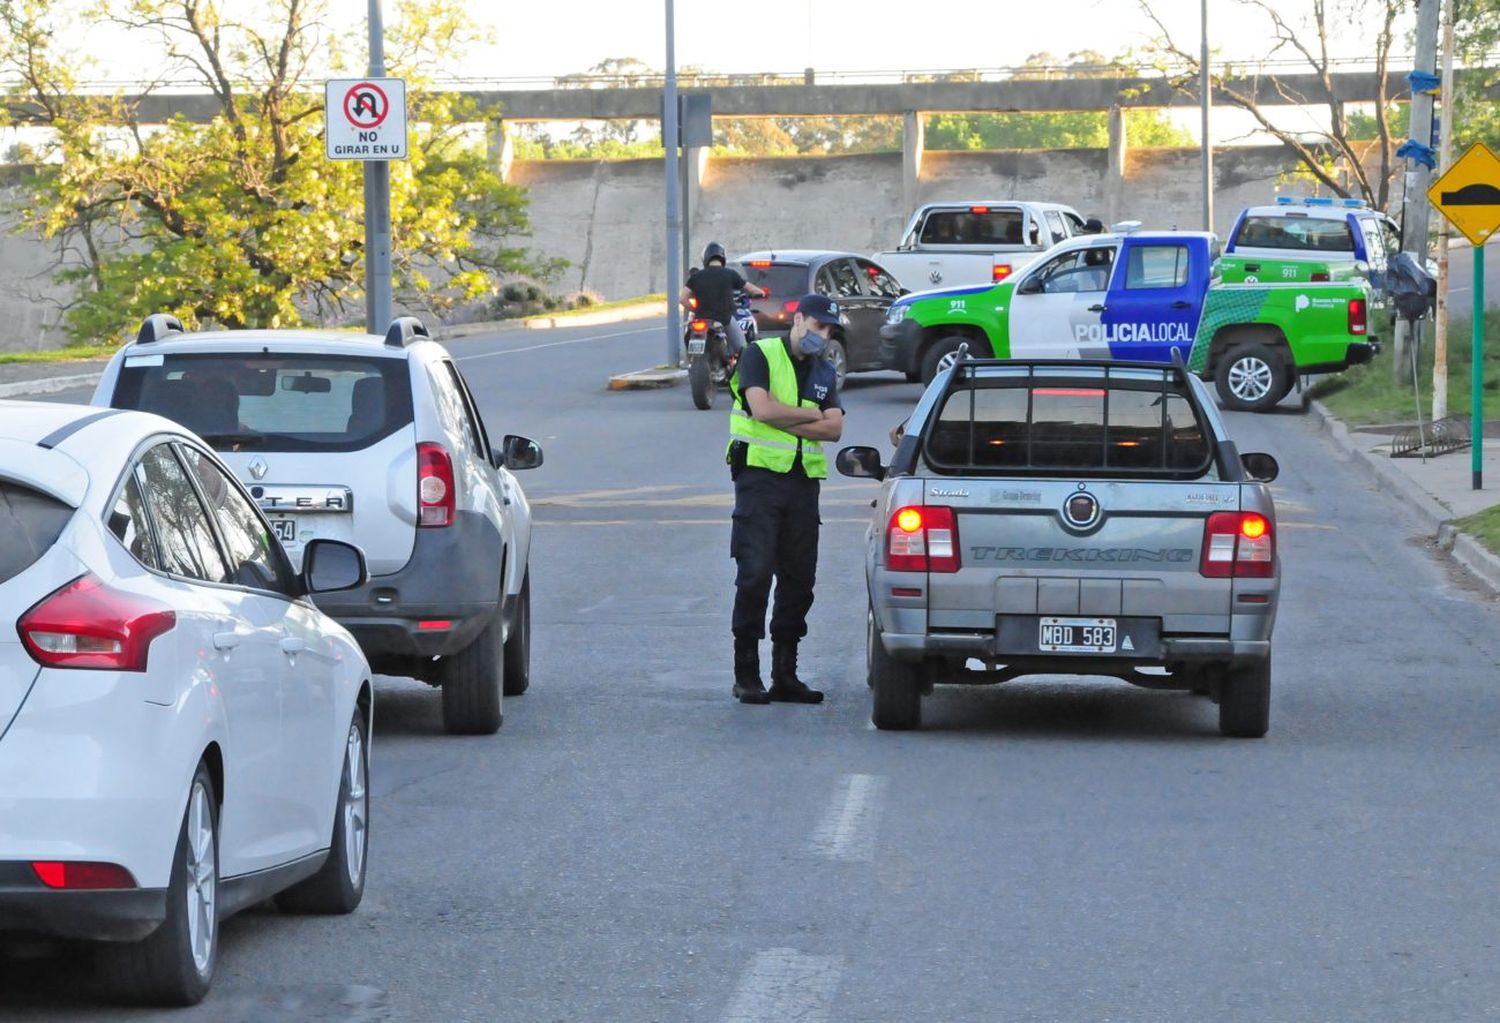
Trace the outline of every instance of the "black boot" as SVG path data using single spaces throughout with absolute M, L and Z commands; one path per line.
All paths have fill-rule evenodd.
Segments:
M 767 704 L 771 700 L 760 677 L 759 654 L 759 640 L 736 637 L 734 643 L 734 670 L 735 680 L 732 693 L 742 704 Z
M 823 701 L 824 695 L 821 691 L 810 688 L 797 677 L 797 642 L 773 642 L 772 683 L 769 692 L 769 699 L 778 702 L 817 704 Z

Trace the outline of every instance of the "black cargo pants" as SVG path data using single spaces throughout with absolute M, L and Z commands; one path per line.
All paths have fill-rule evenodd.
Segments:
M 732 620 L 732 634 L 739 639 L 761 639 L 765 634 L 765 617 L 773 576 L 777 585 L 769 632 L 773 641 L 796 642 L 807 634 L 806 616 L 813 602 L 819 531 L 819 480 L 752 467 L 743 468 L 736 478 L 730 554 L 737 562 L 736 591 Z

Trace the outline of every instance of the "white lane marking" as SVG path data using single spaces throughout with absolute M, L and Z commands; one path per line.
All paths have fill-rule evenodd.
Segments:
M 873 860 L 875 833 L 888 779 L 881 776 L 857 774 L 846 777 L 811 841 L 812 852 L 832 859 L 856 862 L 867 862 Z
M 725 1016 L 725 1023 L 821 1023 L 828 1020 L 844 966 L 844 957 L 807 955 L 790 948 L 776 948 L 757 953 L 742 977 Z
M 515 354 L 562 346 L 572 345 L 655 332 L 660 332 L 664 327 L 651 328 L 634 330 L 545 343 L 536 345 L 504 349 L 496 351 L 454 357 L 458 361 L 474 360 L 510 354 Z

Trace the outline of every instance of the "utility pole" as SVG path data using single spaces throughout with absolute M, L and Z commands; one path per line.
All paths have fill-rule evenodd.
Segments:
M 1201 148 L 1204 230 L 1212 232 L 1214 228 L 1213 187 L 1213 156 L 1210 136 L 1211 82 L 1208 29 L 1208 0 L 1201 0 L 1201 53 L 1200 60 Z
M 678 98 L 675 68 L 675 29 L 673 0 L 665 0 L 666 22 L 666 50 L 662 136 L 665 158 L 664 184 L 666 193 L 667 327 L 667 365 L 675 366 L 679 364 L 682 339 L 681 312 L 678 299 L 681 288 L 680 244 L 681 222 L 679 199 L 678 142 L 679 138 Z
M 366 332 L 383 335 L 392 320 L 392 278 L 390 200 L 390 164 L 384 160 L 366 160 L 363 165 L 365 245 Z M 369 61 L 368 75 L 372 78 L 384 78 L 383 27 L 380 0 L 368 0 Z
M 1430 207 L 1427 192 L 1432 180 L 1432 168 L 1419 160 L 1409 157 L 1402 221 L 1403 249 L 1413 255 L 1420 265 L 1426 261 Z M 1414 63 L 1416 71 L 1435 77 L 1437 70 L 1437 41 L 1441 0 L 1418 0 Z M 1425 90 L 1413 89 L 1410 106 L 1410 138 L 1423 146 L 1430 146 L 1432 139 L 1433 115 L 1433 96 Z M 1417 344 L 1420 336 L 1414 337 L 1402 329 L 1399 320 L 1395 335 L 1393 370 L 1397 381 L 1411 382 L 1411 356 L 1407 346 Z
M 1447 345 L 1447 285 L 1449 270 L 1448 242 L 1450 227 L 1446 217 L 1440 217 L 1439 225 L 1437 258 L 1438 272 L 1436 302 L 1434 316 L 1434 363 L 1432 419 L 1434 423 L 1448 416 Z M 1445 173 L 1452 161 L 1454 10 L 1455 0 L 1444 0 L 1442 23 L 1442 66 L 1439 169 Z

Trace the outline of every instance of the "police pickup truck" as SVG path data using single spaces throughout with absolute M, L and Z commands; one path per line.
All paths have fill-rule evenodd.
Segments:
M 1371 360 L 1378 346 L 1368 333 L 1369 286 L 1366 280 L 1225 285 L 1218 277 L 1219 250 L 1216 236 L 1205 232 L 1142 231 L 1083 236 L 1060 243 L 1034 264 L 997 285 L 919 292 L 894 301 L 881 332 L 886 366 L 906 372 L 908 379 L 930 381 L 966 342 L 977 356 L 1005 358 L 1110 358 L 1170 364 L 1180 357 L 1192 371 L 1214 381 L 1223 405 L 1236 410 L 1269 411 L 1291 390 L 1298 374 L 1328 373 Z
M 874 253 L 873 260 L 896 276 L 902 287 L 911 291 L 936 287 L 995 283 L 1006 278 L 1058 242 L 1090 231 L 1091 227 L 1072 207 L 1048 202 L 1000 201 L 988 202 L 931 203 L 919 207 L 908 222 L 897 249 Z
M 920 725 L 922 697 L 936 684 L 993 683 L 1033 674 L 1106 675 L 1155 689 L 1185 689 L 1217 700 L 1221 733 L 1256 738 L 1268 731 L 1271 641 L 1280 585 L 1276 522 L 1269 484 L 1279 470 L 1270 455 L 1237 453 L 1203 383 L 1181 367 L 1132 362 L 971 360 L 964 357 L 939 374 L 916 405 L 889 467 L 871 447 L 844 448 L 835 461 L 843 475 L 883 480 L 868 534 L 866 573 L 869 598 L 867 664 L 876 728 L 911 729 Z
M 1377 298 L 1382 295 L 1390 262 L 1400 250 L 1400 228 L 1391 218 L 1356 199 L 1337 199 L 1326 197 L 1296 198 L 1278 195 L 1275 205 L 1250 207 L 1240 212 L 1225 244 L 1220 270 L 1225 282 L 1250 284 L 1295 281 L 1339 281 L 1361 277 L 1369 280 Z

